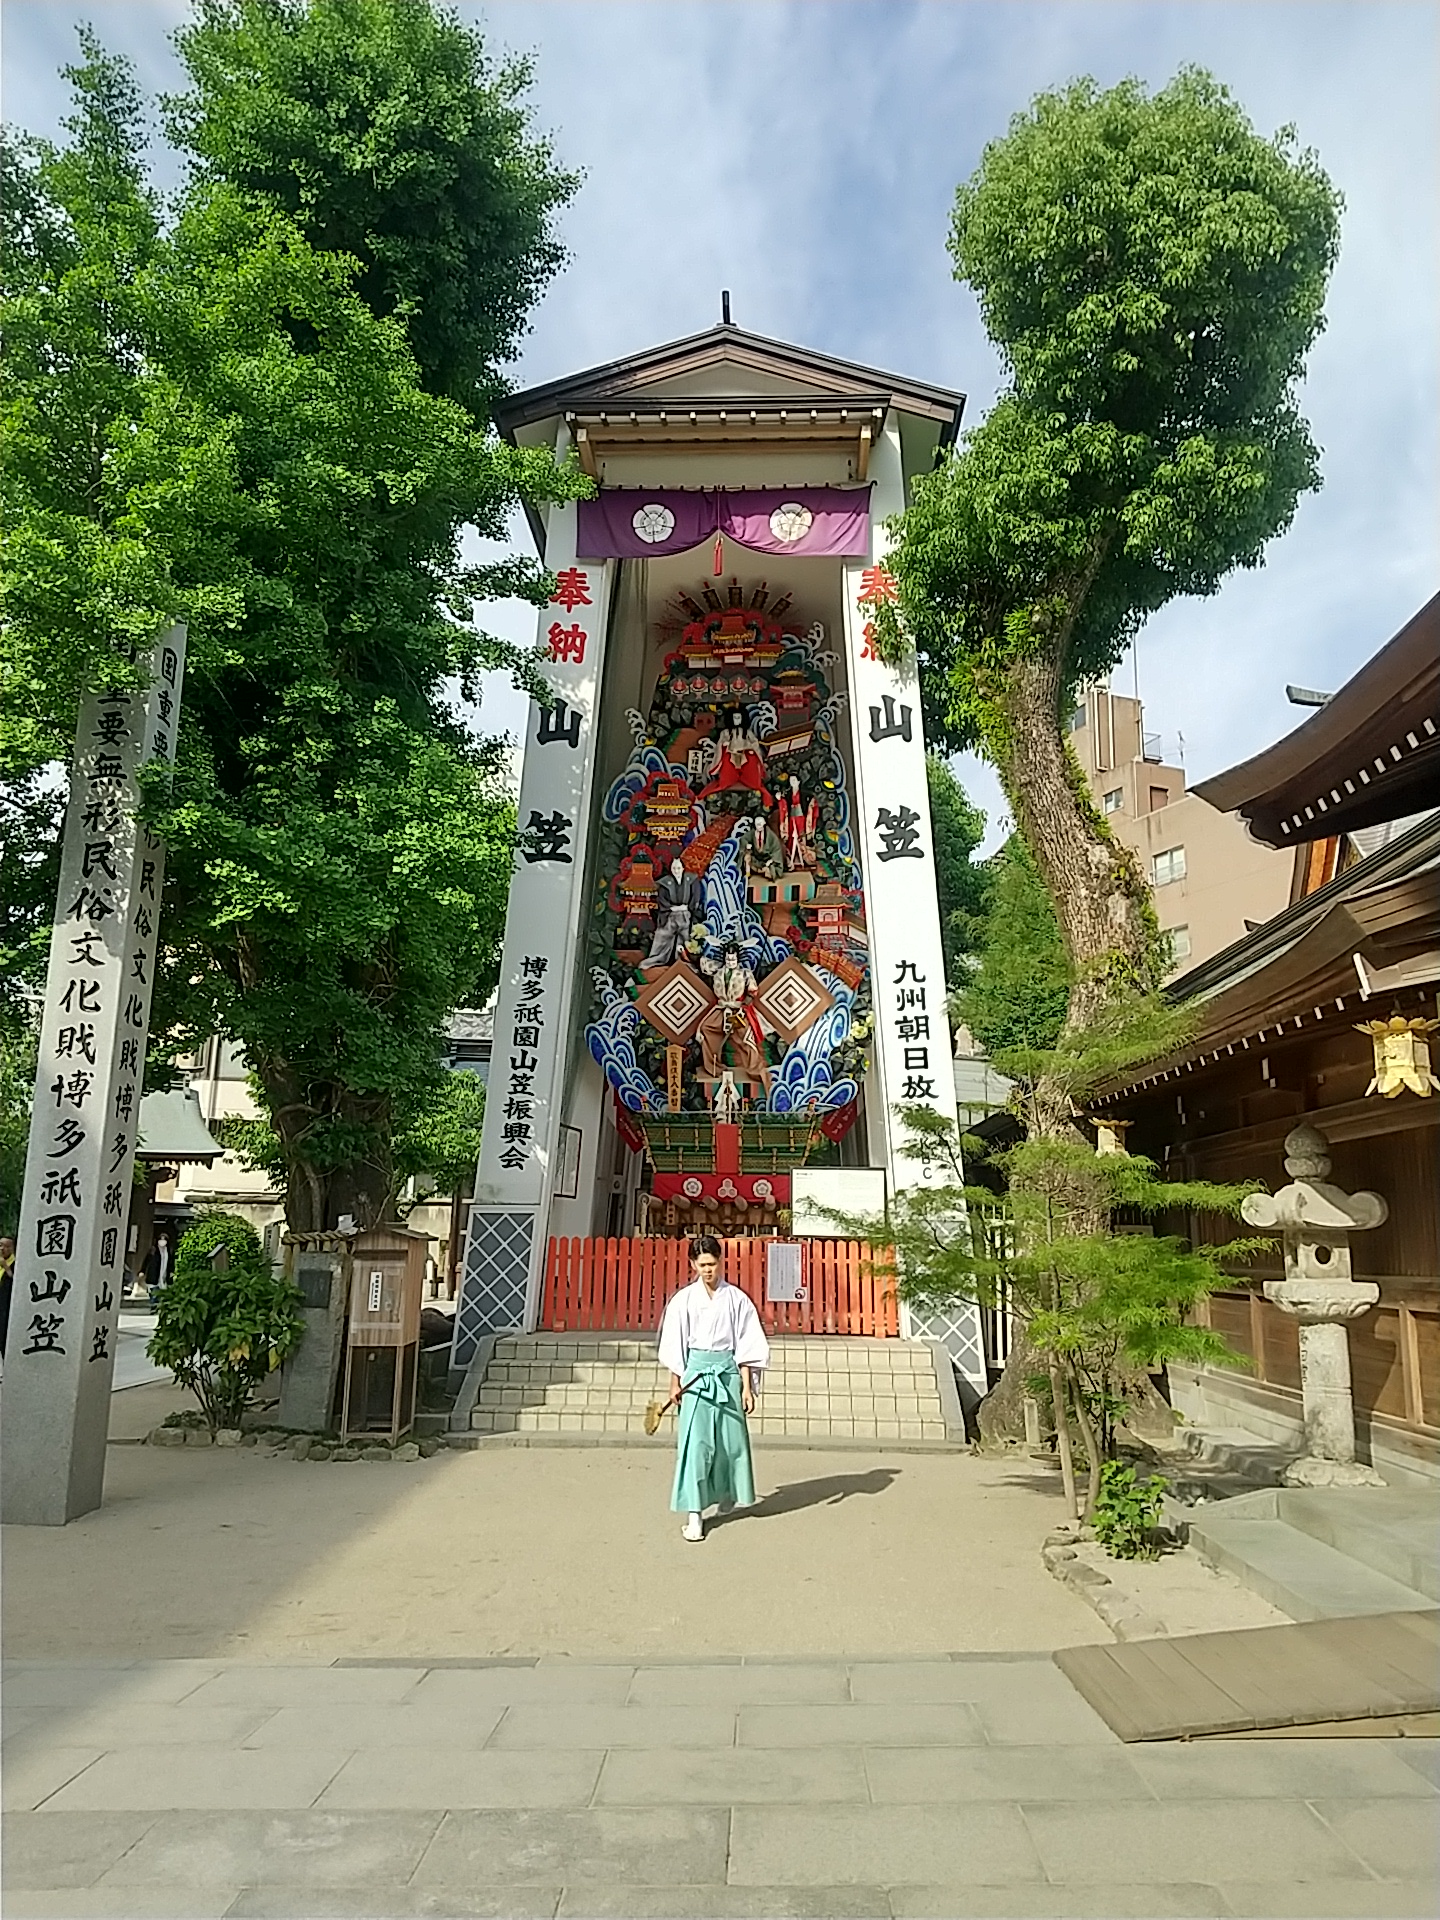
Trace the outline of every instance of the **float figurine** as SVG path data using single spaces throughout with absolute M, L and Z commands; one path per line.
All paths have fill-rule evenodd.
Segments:
M 702 969 L 709 973 L 716 1002 L 700 1020 L 696 1032 L 702 1054 L 702 1075 L 716 1082 L 717 1091 L 725 1071 L 724 1050 L 728 1043 L 737 1069 L 743 1077 L 759 1082 L 768 1092 L 770 1082 L 758 1018 L 748 1004 L 758 991 L 755 975 L 744 961 L 736 943 L 726 943 L 719 965 L 702 961 Z
M 699 797 L 702 802 L 712 794 L 741 788 L 755 792 L 767 806 L 774 803 L 763 781 L 763 757 L 759 744 L 743 709 L 733 709 L 728 712 L 727 724 L 715 734 L 715 743 L 719 750 L 719 759 L 713 776 L 701 791 Z

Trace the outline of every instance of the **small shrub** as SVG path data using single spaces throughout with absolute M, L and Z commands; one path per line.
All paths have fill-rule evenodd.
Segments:
M 259 1383 L 295 1349 L 303 1332 L 299 1292 L 272 1271 L 255 1230 L 241 1217 L 215 1212 L 202 1215 L 180 1240 L 173 1273 L 159 1296 L 156 1330 L 148 1345 L 149 1356 L 195 1393 L 209 1431 L 240 1426 L 243 1412 Z M 211 1257 L 223 1246 L 229 1264 L 217 1268 Z
M 1113 1557 L 1128 1559 L 1155 1559 L 1160 1556 L 1156 1534 L 1166 1482 L 1159 1475 L 1138 1481 L 1134 1468 L 1119 1461 L 1108 1461 L 1102 1466 L 1100 1491 L 1092 1521 L 1095 1537 Z

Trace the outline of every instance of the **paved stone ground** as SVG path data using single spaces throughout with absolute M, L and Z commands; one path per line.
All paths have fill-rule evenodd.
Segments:
M 1057 1476 L 1027 1459 L 756 1449 L 760 1507 L 719 1527 L 701 1548 L 684 1544 L 668 1505 L 674 1449 L 659 1437 L 652 1448 L 459 1452 L 408 1464 L 309 1464 L 254 1449 L 161 1450 L 129 1443 L 110 1446 L 104 1506 L 61 1529 L 5 1529 L 5 1653 L 24 1659 L 201 1658 L 311 1661 L 358 1655 L 426 1657 L 536 1655 L 628 1660 L 707 1653 L 856 1657 L 900 1651 L 1034 1651 L 1110 1637 L 1092 1610 L 1043 1571 L 1039 1545 L 1063 1513 Z M 135 1440 L 188 1397 L 158 1385 L 114 1394 L 112 1437 Z
M 19 1662 L 6 1675 L 6 1916 L 338 1916 L 826 1916 L 1433 1915 L 1440 1907 L 1435 1868 L 1440 1742 L 1357 1739 L 1122 1747 L 1044 1655 L 919 1660 L 648 1663 L 380 1661 L 276 1667 L 174 1659 L 115 1666 Z

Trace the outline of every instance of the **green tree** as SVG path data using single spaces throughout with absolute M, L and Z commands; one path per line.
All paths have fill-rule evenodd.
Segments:
M 966 978 L 958 997 L 958 1011 L 971 1032 L 992 1057 L 1007 1056 L 1018 1050 L 1052 1048 L 1065 1022 L 1070 984 L 1069 966 L 1053 905 L 1028 849 L 1018 835 L 1013 835 L 988 863 L 988 910 L 982 922 L 977 963 Z
M 14 1038 L 30 1029 L 48 961 L 48 934 L 58 886 L 64 792 L 58 783 L 31 771 L 0 779 L 0 1034 Z
M 396 1143 L 396 1167 L 402 1177 L 424 1179 L 439 1196 L 468 1192 L 478 1163 L 486 1095 L 486 1083 L 475 1073 L 463 1070 L 448 1070 L 434 1096 Z
M 947 985 L 953 993 L 968 979 L 967 959 L 975 952 L 986 905 L 988 872 L 973 857 L 984 835 L 985 815 L 969 801 L 951 766 L 938 754 L 928 753 L 927 775 L 935 854 L 935 867 Z
M 882 650 L 916 649 L 930 738 L 943 747 L 975 747 L 992 762 L 1056 911 L 1069 977 L 1065 1033 L 1079 1037 L 1158 989 L 1170 962 L 1144 875 L 1093 804 L 1064 726 L 1079 689 L 1108 675 L 1149 615 L 1177 596 L 1212 594 L 1236 566 L 1254 566 L 1318 480 L 1318 457 L 1295 399 L 1338 248 L 1339 198 L 1312 152 L 1298 151 L 1292 128 L 1262 139 L 1226 89 L 1192 67 L 1152 96 L 1134 79 L 1104 91 L 1087 79 L 1035 99 L 958 190 L 949 242 L 957 277 L 972 287 L 1009 379 L 988 416 L 935 472 L 918 480 L 890 555 L 900 598 L 876 613 Z M 1077 1143 L 1076 1109 L 1065 1075 L 1038 1052 L 1022 1091 L 1031 1139 Z M 1105 1188 L 1081 1183 L 1069 1194 L 1065 1232 L 1084 1236 L 1105 1230 Z M 997 1424 L 1018 1410 L 1017 1378 L 1034 1363 L 1022 1338 L 993 1407 Z
M 7 224 L 11 525 L 4 674 L 20 697 L 9 745 L 21 766 L 65 751 L 80 691 L 129 672 L 123 648 L 174 616 L 188 620 L 191 644 L 177 774 L 149 792 L 147 809 L 171 847 L 156 1024 L 174 1055 L 215 1030 L 236 1036 L 257 1074 L 287 1160 L 287 1217 L 295 1230 L 380 1217 L 396 1195 L 393 1141 L 418 1119 L 441 1083 L 440 1032 L 451 1006 L 483 1003 L 495 977 L 515 831 L 499 749 L 474 739 L 452 708 L 452 686 L 496 665 L 543 689 L 535 657 L 488 637 L 472 623 L 477 599 L 517 592 L 543 605 L 549 577 L 528 562 L 474 569 L 460 557 L 463 528 L 502 538 L 516 505 L 570 497 L 589 484 L 542 452 L 509 449 L 484 423 L 472 392 L 463 405 L 422 375 L 408 332 L 414 301 L 361 298 L 362 265 L 317 247 L 286 210 L 207 160 L 163 222 L 144 179 L 138 102 L 127 69 L 90 42 L 72 75 L 78 100 L 67 147 L 12 147 L 16 216 Z M 494 164 L 568 193 L 543 146 L 520 137 L 513 72 L 499 87 Z M 207 10 L 206 32 L 259 19 L 302 38 L 317 19 L 375 30 L 386 9 L 317 6 Z M 349 110 L 383 123 L 391 106 L 374 59 Z M 509 322 L 474 342 L 471 370 L 487 368 L 516 336 Z M 532 212 L 480 222 L 501 254 L 532 217 Z M 451 355 L 460 353 L 459 303 L 447 324 Z M 307 94 L 290 120 L 332 109 Z M 331 79 L 344 91 L 344 62 L 332 48 Z
M 549 142 L 535 138 L 525 97 L 533 75 L 529 59 L 490 60 L 480 33 L 424 0 L 199 0 L 194 18 L 175 38 L 193 88 L 165 104 L 176 146 L 196 156 L 202 174 L 231 184 L 288 213 L 317 248 L 354 257 L 361 265 L 355 288 L 374 314 L 401 317 L 426 386 L 484 414 L 546 285 L 564 261 L 553 220 L 578 185 L 578 176 L 558 168 Z
M 1152 97 L 1135 79 L 1103 92 L 1087 79 L 1037 98 L 985 152 L 974 176 L 957 191 L 950 243 L 957 277 L 970 285 L 1010 378 L 989 415 L 935 472 L 918 481 L 889 560 L 900 584 L 900 618 L 881 619 L 887 646 L 916 646 L 931 735 L 941 745 L 978 747 L 992 762 L 1054 902 L 1071 967 L 1070 1020 L 1084 1026 L 1118 986 L 1158 986 L 1166 958 L 1142 875 L 1093 807 L 1062 725 L 1079 687 L 1107 675 L 1148 616 L 1176 596 L 1214 593 L 1235 566 L 1254 566 L 1318 480 L 1318 457 L 1295 399 L 1337 248 L 1339 199 L 1313 154 L 1296 150 L 1293 129 L 1262 139 L 1228 92 L 1204 71 L 1188 68 Z M 1069 1122 L 1056 1103 L 1043 1101 L 1039 1124 L 1062 1131 Z
M 236 1427 L 257 1386 L 296 1348 L 303 1332 L 299 1292 L 273 1272 L 255 1230 L 243 1218 L 217 1211 L 201 1215 L 180 1239 L 173 1271 L 160 1294 L 156 1329 L 147 1347 L 148 1356 L 195 1393 L 210 1431 Z
M 426 1182 L 427 1197 L 467 1192 L 478 1162 L 485 1103 L 485 1084 L 475 1073 L 447 1070 L 403 1132 L 394 1140 L 393 1173 L 397 1188 L 412 1178 Z M 212 1124 L 212 1131 L 253 1170 L 264 1172 L 283 1185 L 288 1173 L 285 1145 L 266 1116 L 252 1118 L 233 1116 Z M 264 1089 L 252 1076 L 252 1090 L 263 1104 Z
M 1173 1358 L 1192 1364 L 1234 1364 L 1237 1358 L 1215 1332 L 1191 1323 L 1192 1310 L 1210 1291 L 1234 1284 L 1229 1269 L 1267 1246 L 1262 1236 L 1196 1246 L 1179 1231 L 1150 1231 L 1151 1221 L 1172 1226 L 1199 1213 L 1236 1217 L 1253 1184 L 1166 1181 L 1150 1161 L 1123 1153 L 1098 1154 L 1083 1137 L 1049 1138 L 1034 1123 L 1033 1096 L 1021 1102 L 1029 1133 L 1017 1146 L 992 1155 L 1004 1192 L 967 1183 L 955 1124 L 920 1107 L 901 1110 L 912 1140 L 905 1152 L 925 1165 L 927 1178 L 900 1190 L 882 1220 L 836 1215 L 842 1229 L 865 1236 L 902 1295 L 925 1313 L 968 1300 L 1010 1314 L 1014 1329 L 1013 1370 L 982 1409 L 982 1433 L 989 1439 L 1005 1432 L 983 1417 L 1007 1391 L 1021 1397 L 1042 1382 L 1048 1390 L 1067 1495 L 1077 1510 L 1072 1441 L 1077 1438 L 1086 1463 L 1085 1517 L 1093 1512 L 1123 1419 L 1151 1397 L 1148 1375 Z M 1110 1002 L 1103 1019 L 1090 1029 L 1066 1028 L 1051 1049 L 1017 1048 L 1000 1059 L 1028 1088 L 1043 1080 L 1060 1088 L 1077 1112 L 1124 1065 L 1150 1056 L 1183 1035 L 1190 1016 L 1141 995 Z
M 17 1024 L 0 1025 L 0 1236 L 16 1237 L 22 1198 L 36 1063 L 36 1037 L 33 1030 Z

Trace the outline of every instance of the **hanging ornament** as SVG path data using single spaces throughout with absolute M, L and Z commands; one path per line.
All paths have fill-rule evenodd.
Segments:
M 723 535 L 717 535 L 715 542 L 713 557 L 713 575 L 716 579 L 722 576 L 724 569 Z
M 1439 1084 L 1431 1067 L 1428 1035 L 1440 1027 L 1440 1020 L 1408 1019 L 1398 1014 L 1387 1020 L 1375 1020 L 1358 1025 L 1356 1030 L 1370 1036 L 1373 1044 L 1375 1073 L 1365 1093 L 1394 1098 L 1407 1088 L 1422 1097 L 1428 1097 Z

